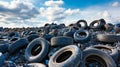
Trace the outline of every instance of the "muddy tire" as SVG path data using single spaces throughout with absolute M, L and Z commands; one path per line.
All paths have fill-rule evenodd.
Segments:
M 78 67 L 79 63 L 80 63 L 81 53 L 80 49 L 76 46 L 74 45 L 70 45 L 65 47 L 64 47 L 59 50 L 52 55 L 49 61 L 49 67 Z

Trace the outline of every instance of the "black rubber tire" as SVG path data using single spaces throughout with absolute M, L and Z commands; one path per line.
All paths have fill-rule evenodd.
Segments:
M 34 39 L 34 40 L 30 42 L 25 51 L 25 57 L 27 61 L 28 59 L 28 62 L 40 62 L 45 58 L 48 53 L 49 49 L 49 42 L 46 40 L 42 38 L 38 38 Z M 38 49 L 38 47 L 39 47 L 39 48 Z M 36 49 L 37 49 L 37 50 L 36 51 Z
M 111 32 L 113 29 L 114 25 L 110 23 L 106 23 L 108 24 L 105 24 L 105 28 L 107 32 Z
M 80 21 L 76 21 L 78 22 L 76 23 L 78 27 L 85 29 L 88 27 L 87 22 L 86 20 L 78 20 Z M 84 23 L 84 26 L 82 27 L 83 26 L 79 23 Z
M 104 30 L 106 28 L 104 26 L 106 23 L 104 19 L 99 19 L 101 20 L 94 20 L 94 21 L 90 23 L 90 28 L 96 30 Z M 93 25 L 96 23 L 98 23 L 98 25 L 96 26 Z
M 46 67 L 44 64 L 40 63 L 30 63 L 25 66 L 26 67 Z
M 67 31 L 69 32 L 65 32 L 63 35 L 63 36 L 72 37 L 73 38 L 75 32 L 73 31 Z
M 111 43 L 117 42 L 120 41 L 120 35 L 118 34 L 97 34 L 97 40 L 102 42 Z
M 41 36 L 43 38 L 49 41 L 51 40 L 52 37 L 53 39 L 54 35 L 49 34 L 45 34 Z
M 36 34 L 32 34 L 27 37 L 27 38 L 29 41 L 30 42 L 36 38 L 38 38 L 40 36 Z
M 18 40 L 12 44 L 9 45 L 8 50 L 10 54 L 12 54 L 16 52 L 25 47 L 27 47 L 27 46 L 29 43 L 28 39 L 24 38 L 22 38 Z
M 92 48 L 101 49 L 105 49 L 110 51 L 108 54 L 116 61 L 117 61 L 119 54 L 118 50 L 110 46 L 106 45 L 95 45 L 91 47 L 94 47 Z
M 4 53 L 3 54 L 7 52 L 8 50 L 8 48 L 9 44 L 0 44 L 0 52 Z
M 88 63 L 93 62 L 91 63 L 96 62 L 94 63 L 99 62 L 100 65 L 100 63 L 104 65 L 104 66 L 105 67 L 116 67 L 116 63 L 115 62 L 112 58 L 111 56 L 104 52 L 100 50 L 93 48 L 88 48 L 84 50 L 83 53 L 83 60 L 84 64 L 83 62 L 83 67 L 89 67 L 89 66 L 90 65 L 85 63 Z M 95 67 L 97 66 L 92 66 Z M 99 66 L 102 67 L 103 67 L 103 66 Z M 87 66 L 85 65 L 89 65 Z
M 10 32 L 8 35 L 8 39 L 10 39 L 14 37 L 19 37 L 19 33 L 17 32 Z
M 119 24 L 115 24 L 114 29 L 115 32 L 118 33 L 120 32 L 120 22 Z
M 64 47 L 59 50 L 52 55 L 49 61 L 49 67 L 78 67 L 78 64 L 79 66 L 81 59 L 80 61 L 81 55 L 82 55 L 80 50 L 77 46 L 73 45 L 69 45 L 69 46 Z
M 61 46 L 59 47 L 63 46 L 72 45 L 73 43 L 73 39 L 71 37 L 61 36 L 56 36 L 58 37 L 53 37 L 51 40 L 51 46 Z
M 84 30 L 80 29 L 82 30 L 77 30 L 74 34 L 74 40 L 79 43 L 85 43 L 89 41 L 91 38 L 91 34 L 86 30 Z M 80 35 L 85 35 L 85 37 L 81 37 Z

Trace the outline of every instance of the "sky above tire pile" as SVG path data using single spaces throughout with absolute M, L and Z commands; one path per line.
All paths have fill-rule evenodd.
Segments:
M 0 26 L 7 27 L 38 27 L 42 26 L 46 23 L 52 23 L 52 22 L 60 24 L 61 23 L 65 23 L 67 25 L 71 23 L 75 23 L 76 22 L 80 19 L 84 19 L 89 23 L 93 21 L 94 20 L 98 19 L 103 18 L 105 19 L 107 23 L 116 23 L 120 22 L 120 0 L 0 0 Z

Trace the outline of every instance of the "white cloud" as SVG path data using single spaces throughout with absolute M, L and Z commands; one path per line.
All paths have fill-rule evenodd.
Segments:
M 111 5 L 114 7 L 118 7 L 119 6 L 119 2 L 115 2 Z
M 48 19 L 48 21 L 60 21 L 71 15 L 79 13 L 81 11 L 78 9 L 69 9 L 71 8 L 67 9 L 66 8 L 59 6 L 64 4 L 65 3 L 61 0 L 59 1 L 47 1 L 45 2 L 46 8 L 42 7 L 40 9 L 41 16 L 42 16 Z
M 45 4 L 47 6 L 59 6 L 64 4 L 65 3 L 61 0 L 56 1 L 50 0 L 51 1 L 46 1 Z

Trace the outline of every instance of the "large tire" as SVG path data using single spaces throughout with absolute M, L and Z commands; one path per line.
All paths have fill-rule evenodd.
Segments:
M 24 47 L 28 47 L 26 46 L 30 43 L 29 42 L 26 38 L 22 38 L 18 40 L 12 44 L 9 45 L 8 49 L 9 53 L 11 53 L 12 54 L 21 49 Z
M 91 67 L 89 66 L 96 67 L 116 67 L 116 63 L 115 62 L 112 58 L 111 56 L 104 52 L 100 50 L 93 48 L 88 48 L 84 50 L 83 53 L 83 63 L 84 61 L 83 65 L 85 65 L 82 67 Z
M 110 46 L 106 45 L 94 45 L 93 48 L 99 49 L 104 51 L 110 55 L 115 61 L 117 61 L 119 54 L 118 50 Z
M 47 67 L 43 64 L 39 63 L 30 63 L 25 66 L 26 67 Z
M 84 43 L 88 42 L 91 38 L 91 34 L 86 30 L 79 30 L 75 32 L 74 35 L 74 40 L 79 43 Z M 84 36 L 84 37 L 83 38 L 83 36 Z
M 58 37 L 53 37 L 51 40 L 51 46 L 63 46 L 72 45 L 73 43 L 73 39 L 71 37 L 61 36 L 56 36 Z
M 109 43 L 112 43 L 120 41 L 120 34 L 97 34 L 97 37 L 98 41 Z
M 78 22 L 76 23 L 78 27 L 86 29 L 88 27 L 87 22 L 86 20 L 78 20 L 80 21 L 76 21 Z M 84 25 L 83 27 L 80 23 L 83 23 Z
M 42 38 L 37 38 L 35 39 L 31 42 L 30 42 L 25 51 L 25 57 L 28 61 L 29 62 L 41 62 L 46 56 L 49 50 L 49 42 L 46 40 Z
M 80 65 L 80 61 L 81 55 L 82 55 L 80 50 L 77 46 L 73 45 L 69 45 L 69 46 L 64 47 L 59 50 L 52 55 L 49 61 L 49 67 L 78 67 L 79 63 Z

